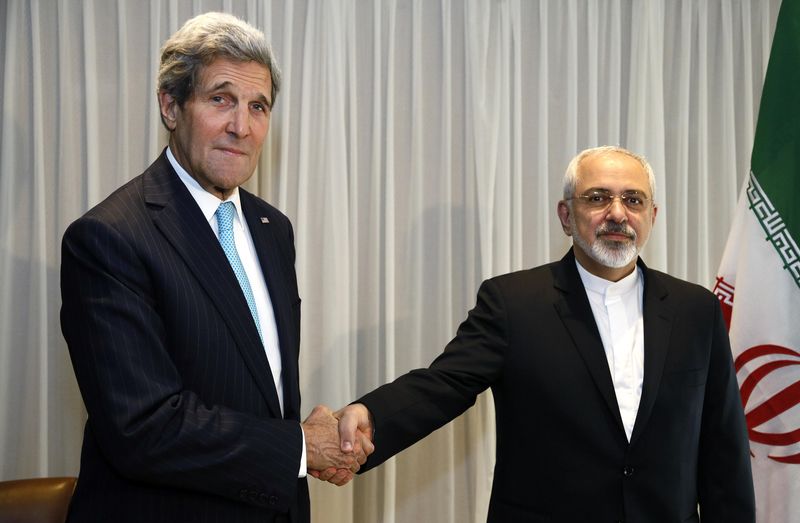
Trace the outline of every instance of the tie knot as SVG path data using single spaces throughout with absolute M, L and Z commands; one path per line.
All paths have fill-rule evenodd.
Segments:
M 235 211 L 235 206 L 233 202 L 229 201 L 220 204 L 216 212 L 219 230 L 223 231 L 232 230 L 233 218 Z

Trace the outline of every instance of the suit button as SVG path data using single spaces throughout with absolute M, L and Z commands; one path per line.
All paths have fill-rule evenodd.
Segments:
M 269 496 L 268 501 L 269 505 L 276 505 L 278 502 L 278 497 L 274 495 L 270 495 L 272 496 Z
M 625 477 L 629 477 L 633 476 L 634 472 L 634 468 L 630 466 L 625 466 L 623 470 L 623 474 Z
M 258 499 L 259 503 L 264 504 L 266 504 L 268 500 L 267 496 L 265 493 L 261 493 L 260 495 L 259 493 Z

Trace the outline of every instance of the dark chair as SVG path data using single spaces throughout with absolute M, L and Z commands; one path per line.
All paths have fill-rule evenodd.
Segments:
M 55 477 L 4 481 L 0 481 L 0 523 L 64 523 L 71 497 L 73 493 L 77 479 L 73 477 Z

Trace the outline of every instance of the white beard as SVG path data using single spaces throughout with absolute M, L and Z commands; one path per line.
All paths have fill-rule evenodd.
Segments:
M 634 230 L 624 223 L 620 232 L 631 235 L 631 240 L 627 242 L 610 241 L 603 238 L 597 234 L 604 231 L 603 225 L 595 231 L 595 241 L 590 245 L 576 232 L 573 233 L 573 242 L 594 260 L 604 266 L 611 268 L 622 268 L 626 266 L 636 259 L 640 250 L 636 243 L 637 236 Z M 570 215 L 570 224 L 573 231 L 577 231 L 572 215 Z

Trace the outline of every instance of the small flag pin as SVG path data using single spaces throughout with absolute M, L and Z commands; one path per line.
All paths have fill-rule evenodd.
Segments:
M 266 217 L 260 217 L 260 219 L 261 223 L 265 223 L 263 224 L 269 223 L 269 219 Z

